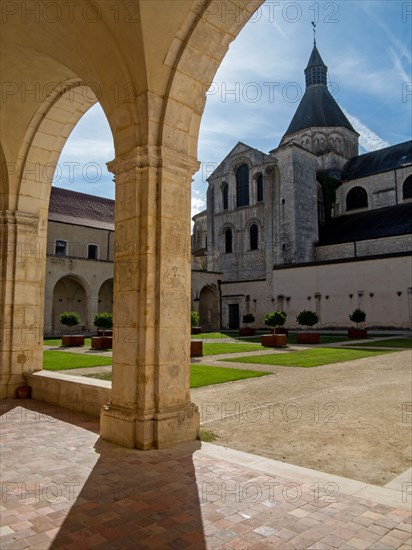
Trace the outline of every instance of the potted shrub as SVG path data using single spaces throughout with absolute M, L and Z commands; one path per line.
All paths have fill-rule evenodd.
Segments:
M 247 326 L 250 323 L 254 323 L 255 319 L 254 315 L 252 313 L 248 313 L 243 316 L 242 320 L 243 322 L 246 326 L 244 327 L 239 329 L 239 335 L 242 336 L 253 336 L 256 334 L 256 330 L 253 328 Z
M 297 334 L 297 343 L 308 344 L 320 344 L 320 336 L 318 332 L 310 331 L 310 328 L 319 322 L 319 317 L 317 313 L 309 310 L 303 310 L 298 314 L 296 319 L 298 324 L 302 326 L 306 326 L 307 330 L 306 332 L 301 332 Z
M 191 334 L 201 334 L 202 330 L 201 326 L 200 325 L 200 314 L 196 311 L 191 311 Z
M 16 391 L 18 399 L 27 399 L 31 397 L 31 386 L 25 385 L 26 386 L 21 386 L 16 389 Z
M 287 316 L 285 312 L 281 311 L 274 311 L 274 312 L 266 314 L 264 318 L 264 322 L 266 326 L 271 327 L 273 333 L 269 335 L 263 335 L 261 338 L 261 342 L 263 346 L 270 347 L 278 347 L 287 345 L 287 333 L 276 333 L 276 327 L 280 327 L 284 325 Z
M 68 346 L 72 347 L 77 346 L 84 346 L 84 335 L 72 335 L 72 328 L 80 323 L 80 315 L 76 312 L 63 312 L 60 316 L 60 323 L 68 327 L 69 331 L 69 335 L 62 335 L 62 346 Z
M 95 315 L 94 321 L 94 325 L 101 329 L 102 335 L 100 336 L 92 337 L 91 342 L 91 347 L 94 349 L 108 349 L 112 348 L 112 336 L 107 336 L 104 331 L 111 330 L 113 325 L 112 314 L 108 313 L 101 313 Z
M 367 328 L 360 328 L 359 325 L 360 323 L 364 323 L 366 319 L 366 313 L 358 307 L 349 315 L 349 319 L 356 324 L 356 328 L 351 326 L 348 330 L 348 338 L 358 338 L 360 339 L 367 338 Z

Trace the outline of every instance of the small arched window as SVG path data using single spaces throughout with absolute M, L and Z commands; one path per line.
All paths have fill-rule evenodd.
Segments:
M 236 203 L 237 207 L 240 207 L 249 205 L 249 168 L 247 164 L 243 164 L 236 170 Z
M 346 209 L 347 211 L 355 209 L 364 208 L 368 208 L 368 199 L 366 190 L 362 187 L 358 186 L 351 189 L 348 193 L 346 197 Z
M 256 180 L 257 201 L 258 202 L 262 202 L 263 200 L 263 177 L 261 173 Z
M 403 199 L 411 199 L 412 197 L 412 175 L 411 175 L 407 177 L 403 185 Z
M 90 259 L 97 260 L 98 258 L 98 246 L 94 244 L 88 244 L 87 251 L 87 258 Z
M 250 226 L 249 234 L 250 238 L 250 249 L 253 250 L 257 250 L 258 248 L 258 227 L 255 223 Z
M 226 210 L 228 209 L 229 199 L 229 187 L 227 183 L 225 183 L 222 187 L 222 197 L 223 209 Z
M 228 229 L 225 230 L 225 253 L 232 253 L 233 251 L 233 237 L 232 230 L 228 228 Z

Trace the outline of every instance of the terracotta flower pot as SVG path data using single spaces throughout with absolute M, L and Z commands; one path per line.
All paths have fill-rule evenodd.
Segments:
M 301 333 L 297 333 L 297 343 L 302 344 L 319 344 L 320 342 L 320 335 L 319 333 L 311 332 L 303 332 Z
M 99 336 L 95 337 L 91 337 L 91 345 L 92 349 L 111 349 L 112 347 L 112 340 L 113 340 L 112 336 Z
M 203 356 L 203 344 L 202 340 L 191 340 L 191 344 L 190 355 L 191 357 L 202 356 Z
M 29 386 L 21 386 L 16 389 L 17 397 L 20 399 L 27 399 L 31 397 L 31 387 Z
M 363 329 L 351 327 L 351 328 L 348 329 L 348 338 L 352 338 L 361 339 L 367 338 L 367 329 Z
M 73 347 L 79 347 L 84 345 L 85 336 L 81 335 L 63 335 L 62 338 L 62 346 Z
M 267 347 L 279 347 L 286 346 L 287 344 L 287 336 L 283 334 L 270 334 L 268 335 L 262 335 L 261 338 L 261 342 L 262 346 Z
M 244 327 L 239 329 L 239 336 L 255 336 L 256 332 L 256 329 L 249 327 Z

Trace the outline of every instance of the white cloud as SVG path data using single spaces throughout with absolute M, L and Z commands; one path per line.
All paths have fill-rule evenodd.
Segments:
M 345 114 L 355 129 L 360 135 L 359 140 L 360 145 L 367 151 L 373 151 L 387 147 L 391 144 L 381 138 L 374 132 L 364 124 L 360 120 L 360 119 L 352 115 L 343 109 L 342 109 Z
M 205 210 L 206 206 L 206 201 L 201 192 L 196 190 L 195 189 L 192 193 L 191 211 L 191 215 L 192 217 L 204 210 Z

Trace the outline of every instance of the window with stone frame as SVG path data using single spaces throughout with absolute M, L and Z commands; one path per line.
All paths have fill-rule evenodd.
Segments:
M 412 199 L 412 175 L 411 175 L 407 177 L 403 184 L 403 199 Z
M 262 174 L 259 174 L 256 181 L 256 186 L 257 202 L 262 202 L 263 200 L 263 178 Z
M 363 208 L 368 208 L 368 198 L 366 190 L 362 187 L 358 186 L 351 189 L 348 193 L 346 197 L 346 211 Z
M 87 257 L 88 259 L 97 260 L 98 258 L 98 245 L 92 244 L 88 244 L 87 253 Z
M 229 228 L 228 227 L 225 231 L 225 253 L 232 253 L 233 251 L 233 234 L 231 229 Z
M 226 210 L 228 209 L 229 203 L 229 187 L 227 183 L 224 183 L 222 187 L 222 197 L 223 209 Z
M 250 246 L 250 250 L 257 250 L 258 248 L 258 240 L 259 232 L 257 224 L 252 224 L 250 227 L 249 232 Z
M 67 241 L 63 240 L 56 240 L 55 243 L 55 255 L 58 256 L 67 256 Z
M 248 206 L 249 204 L 249 168 L 247 164 L 243 164 L 236 170 L 236 203 L 237 207 Z

